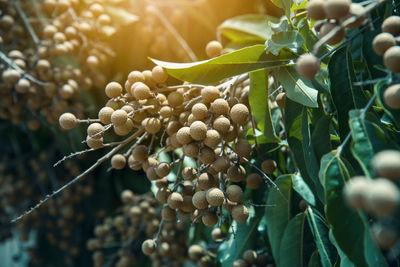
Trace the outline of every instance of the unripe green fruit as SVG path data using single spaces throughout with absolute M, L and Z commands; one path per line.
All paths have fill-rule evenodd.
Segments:
M 297 60 L 296 67 L 298 72 L 301 77 L 308 79 L 313 79 L 320 70 L 320 61 L 312 54 L 302 54 Z
M 242 200 L 243 194 L 243 190 L 237 185 L 231 185 L 227 187 L 226 191 L 227 197 L 230 201 L 235 202 L 239 202 Z
M 221 43 L 217 41 L 214 40 L 207 43 L 206 48 L 206 53 L 209 58 L 217 57 L 217 56 L 221 55 L 222 51 L 223 48 Z
M 69 130 L 75 127 L 78 123 L 76 118 L 74 114 L 70 113 L 63 113 L 59 118 L 59 123 L 61 128 L 65 130 Z
M 249 175 L 248 176 L 246 179 L 246 186 L 251 189 L 257 189 L 262 185 L 263 181 L 262 177 L 258 174 L 257 173 L 253 173 Z
M 207 131 L 207 127 L 204 122 L 200 121 L 196 121 L 192 123 L 190 127 L 190 134 L 193 139 L 197 141 L 201 141 L 205 139 L 206 137 Z
M 206 198 L 208 203 L 213 206 L 220 206 L 223 204 L 225 197 L 224 198 L 224 193 L 218 188 L 212 188 L 208 190 L 206 194 Z
M 400 46 L 393 46 L 385 51 L 383 59 L 385 67 L 395 73 L 399 73 L 400 71 Z
M 207 201 L 206 196 L 206 192 L 204 191 L 197 191 L 193 196 L 192 201 L 194 206 L 198 209 L 205 209 L 207 208 L 209 203 Z
M 386 18 L 382 24 L 382 30 L 383 32 L 387 32 L 393 35 L 394 36 L 398 36 L 400 33 L 400 17 L 394 15 L 387 18 Z
M 375 37 L 372 44 L 374 50 L 377 55 L 383 56 L 386 51 L 391 47 L 396 45 L 396 43 L 394 37 L 389 33 L 384 33 L 386 32 L 376 35 Z
M 153 254 L 156 248 L 156 246 L 153 240 L 152 239 L 148 239 L 143 242 L 141 247 L 142 251 L 145 255 L 149 256 Z
M 247 220 L 249 216 L 249 212 L 246 206 L 242 205 L 237 205 L 232 208 L 232 216 L 235 221 L 239 222 L 243 222 L 247 221 Z
M 324 6 L 325 12 L 328 19 L 339 19 L 343 17 L 347 16 L 350 10 L 351 1 L 349 0 L 326 0 Z
M 182 195 L 176 192 L 173 192 L 168 198 L 167 202 L 169 207 L 173 209 L 180 209 L 182 207 L 183 203 L 183 199 Z
M 326 15 L 324 7 L 325 1 L 323 0 L 312 0 L 307 3 L 307 14 L 311 19 L 316 20 L 321 20 L 326 18 Z
M 111 162 L 111 164 L 113 168 L 119 170 L 124 168 L 126 164 L 126 158 L 121 154 L 116 154 L 112 157 Z
M 107 84 L 105 88 L 105 92 L 107 96 L 107 97 L 111 98 L 115 98 L 121 95 L 122 93 L 123 88 L 122 87 L 119 83 L 115 82 L 111 82 Z
M 230 116 L 233 122 L 234 122 L 240 125 L 244 125 L 247 121 L 249 118 L 249 113 L 250 115 L 248 108 L 243 104 L 240 103 L 233 106 L 230 112 Z
M 399 180 L 400 178 L 400 152 L 396 150 L 384 150 L 374 155 L 372 159 L 371 164 L 375 171 L 378 176 L 387 178 L 393 180 Z M 399 90 L 400 92 L 400 86 L 398 86 Z

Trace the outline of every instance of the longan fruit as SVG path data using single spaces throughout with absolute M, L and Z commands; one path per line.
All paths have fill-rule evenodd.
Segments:
M 147 99 L 151 97 L 151 91 L 149 87 L 145 83 L 141 82 L 137 82 L 133 84 L 131 88 L 131 93 L 136 99 L 141 100 Z
M 98 123 L 91 123 L 87 129 L 87 135 L 92 138 L 98 139 L 103 137 L 104 133 L 104 128 L 102 124 Z
M 113 112 L 111 116 L 111 121 L 114 126 L 122 126 L 126 124 L 128 117 L 128 115 L 125 110 L 119 109 Z
M 164 178 L 158 179 L 155 183 L 155 185 L 159 188 L 167 187 L 168 185 L 168 181 L 167 177 L 162 177 Z
M 236 142 L 235 146 L 235 150 L 238 155 L 242 158 L 250 159 L 251 157 L 252 151 L 251 144 L 245 139 L 240 139 Z
M 21 80 L 20 78 L 18 82 L 15 86 L 16 91 L 19 93 L 24 93 L 28 92 L 31 86 L 31 84 L 28 79 L 23 78 Z
M 161 108 L 159 112 L 162 118 L 170 118 L 172 115 L 172 108 L 168 106 L 165 106 L 161 107 Z
M 284 92 L 282 92 L 277 95 L 275 101 L 276 99 L 276 102 L 280 109 L 284 109 L 285 107 L 286 97 L 286 93 Z
M 271 174 L 276 170 L 277 166 L 276 162 L 274 160 L 270 159 L 267 159 L 262 162 L 261 167 L 262 171 L 267 174 Z
M 182 177 L 185 179 L 194 179 L 197 172 L 196 169 L 193 168 L 189 166 L 185 167 L 182 171 Z
M 93 149 L 97 149 L 103 147 L 103 138 L 95 139 L 97 138 L 90 138 L 89 135 L 86 139 L 86 142 L 89 147 Z
M 205 139 L 207 134 L 207 127 L 205 123 L 201 121 L 194 121 L 190 126 L 190 135 L 192 138 L 193 139 L 197 141 L 201 141 Z
M 208 147 L 202 147 L 200 151 L 200 155 L 199 160 L 200 158 L 201 163 L 206 164 L 210 164 L 214 162 L 216 157 L 214 152 L 213 149 L 212 149 Z
M 223 47 L 221 43 L 215 40 L 208 42 L 205 49 L 205 50 L 208 57 L 211 58 L 216 57 L 221 55 L 223 48 Z
M 134 199 L 134 195 L 132 191 L 128 189 L 123 191 L 122 190 L 121 197 L 121 201 L 125 204 L 131 203 Z
M 152 76 L 152 71 L 148 70 L 146 70 L 141 73 L 143 74 L 145 79 L 145 83 L 150 87 L 154 87 L 155 86 L 155 82 Z
M 176 212 L 175 210 L 170 208 L 169 206 L 166 206 L 162 208 L 161 214 L 162 218 L 166 221 L 171 221 L 175 220 L 176 216 Z
M 78 123 L 76 118 L 74 114 L 70 113 L 63 113 L 59 118 L 59 123 L 61 128 L 65 130 L 69 130 L 75 127 Z
M 145 82 L 145 78 L 143 74 L 139 71 L 133 71 L 128 74 L 128 80 L 130 84 L 135 84 L 136 82 L 140 82 L 144 83 Z
M 343 17 L 347 16 L 350 10 L 351 1 L 349 0 L 326 0 L 324 4 L 325 14 L 326 12 L 326 17 L 329 19 L 339 19 Z
M 183 93 L 177 92 L 179 91 L 175 91 L 168 94 L 167 100 L 168 98 L 168 105 L 175 108 L 176 107 L 180 106 L 184 102 L 184 98 L 182 94 Z
M 225 115 L 229 112 L 230 108 L 229 104 L 225 99 L 221 98 L 217 98 L 212 102 L 210 108 L 211 106 L 211 111 L 217 116 L 221 115 Z
M 190 128 L 186 126 L 184 126 L 177 131 L 176 136 L 177 139 L 179 143 L 183 145 L 191 143 L 193 140 L 190 133 Z
M 227 187 L 226 191 L 227 197 L 230 201 L 235 202 L 240 202 L 242 199 L 243 195 L 243 191 L 240 186 L 236 185 L 231 185 Z
M 202 216 L 202 220 L 203 224 L 209 227 L 211 227 L 217 224 L 218 222 L 218 216 L 215 214 L 211 212 L 207 212 Z
M 151 239 L 146 239 L 142 244 L 141 248 L 143 253 L 148 256 L 152 255 L 155 251 L 156 250 L 156 246 L 153 240 Z
M 399 110 L 400 108 L 400 84 L 396 84 L 389 86 L 385 91 L 383 96 L 383 100 L 384 102 L 389 108 Z
M 107 84 L 105 88 L 105 94 L 110 98 L 115 98 L 121 95 L 123 90 L 122 86 L 117 82 L 111 82 Z
M 199 175 L 197 183 L 197 187 L 201 190 L 205 190 L 209 189 L 214 186 L 215 182 L 215 179 L 213 175 L 207 172 L 204 172 Z
M 133 157 L 134 157 L 136 161 L 142 161 L 146 160 L 149 154 L 148 148 L 144 145 L 137 145 L 132 151 L 131 153 Z
M 201 94 L 202 100 L 206 103 L 210 103 L 214 101 L 216 99 L 220 97 L 220 92 L 218 88 L 214 86 L 207 86 L 201 90 Z
M 183 146 L 183 151 L 184 155 L 189 157 L 196 158 L 197 158 L 199 153 L 199 149 L 198 145 L 194 142 L 187 144 Z
M 370 230 L 374 240 L 379 247 L 383 249 L 390 250 L 396 243 L 398 239 L 398 234 L 396 230 L 390 226 L 384 226 L 378 223 L 377 223 L 372 226 Z
M 183 203 L 181 207 L 181 209 L 185 212 L 193 212 L 195 210 L 195 206 L 193 204 L 192 200 L 192 196 L 190 195 L 185 195 L 183 198 Z
M 198 209 L 205 209 L 207 208 L 209 203 L 207 201 L 206 196 L 206 192 L 204 191 L 198 191 L 193 195 L 192 200 L 193 205 Z
M 253 174 L 249 174 L 246 179 L 246 186 L 251 189 L 257 189 L 262 185 L 263 181 L 262 177 L 259 174 L 255 173 L 251 173 Z
M 224 198 L 224 193 L 218 188 L 211 188 L 207 191 L 206 196 L 207 202 L 211 205 L 216 207 L 221 206 L 224 202 L 225 196 Z
M 207 130 L 206 136 L 204 140 L 203 139 L 203 143 L 207 146 L 212 148 L 216 146 L 221 143 L 222 140 L 220 135 L 219 132 L 213 129 L 209 129 L 211 130 Z
M 384 150 L 374 155 L 372 159 L 371 164 L 373 168 L 378 176 L 387 178 L 393 180 L 399 180 L 400 178 L 400 152 L 396 150 Z M 398 89 L 397 89 L 400 93 L 400 85 L 397 85 Z
M 190 259 L 195 261 L 200 260 L 204 253 L 204 249 L 199 245 L 191 245 L 188 250 L 188 255 Z
M 228 169 L 230 166 L 230 162 L 229 158 L 225 156 L 221 156 L 220 158 L 219 156 L 213 164 L 213 170 L 214 168 L 217 172 L 221 172 L 225 173 Z
M 171 169 L 170 164 L 169 164 L 165 162 L 162 162 L 158 164 L 156 168 L 156 172 L 159 177 L 163 177 L 167 176 L 170 172 Z
M 344 39 L 345 35 L 345 31 L 343 28 L 338 31 L 330 38 L 325 42 L 330 45 L 335 45 L 339 43 Z M 319 35 L 320 38 L 322 38 L 333 30 L 337 25 L 333 23 L 327 22 L 326 23 L 322 25 Z
M 252 250 L 246 250 L 243 254 L 243 258 L 247 263 L 251 265 L 256 263 L 257 258 L 257 254 L 256 251 Z
M 169 207 L 173 209 L 180 209 L 182 207 L 183 203 L 183 196 L 180 194 L 176 192 L 173 192 L 173 193 L 169 195 L 167 202 Z
M 391 47 L 396 45 L 396 43 L 394 38 L 390 33 L 386 33 L 384 32 L 375 36 L 372 43 L 373 47 L 374 50 L 377 55 L 383 56 L 386 51 Z
M 172 120 L 168 122 L 166 129 L 166 133 L 170 136 L 177 132 L 180 129 L 181 125 L 178 121 L 177 121 Z
M 160 84 L 166 82 L 168 78 L 168 73 L 160 66 L 155 66 L 152 70 L 152 77 L 155 82 Z
M 233 262 L 233 267 L 248 267 L 247 263 L 242 259 L 238 259 Z
M 395 73 L 399 73 L 400 71 L 400 46 L 393 46 L 386 50 L 386 51 L 384 54 L 383 59 L 385 67 Z
M 339 20 L 342 22 L 348 19 L 353 16 L 358 16 L 364 13 L 364 7 L 360 4 L 356 3 L 352 3 L 350 6 L 349 14 L 345 17 Z M 363 25 L 366 19 L 366 16 L 364 15 L 362 16 L 361 16 L 354 22 L 347 25 L 346 27 L 350 29 L 354 29 L 359 27 Z
M 113 168 L 119 170 L 124 168 L 126 164 L 126 158 L 121 154 L 116 154 L 112 157 L 111 162 L 111 164 Z
M 323 0 L 312 0 L 308 2 L 307 7 L 307 13 L 310 18 L 314 20 L 322 20 L 326 18 L 326 15 L 324 7 L 325 1 Z
M 383 32 L 387 32 L 393 35 L 394 36 L 398 36 L 400 33 L 400 17 L 394 15 L 389 17 L 384 20 L 381 27 Z
M 221 228 L 218 227 L 213 229 L 211 234 L 213 241 L 218 242 L 222 241 L 224 239 L 225 235 Z
M 12 85 L 16 84 L 21 77 L 21 74 L 16 70 L 12 69 L 8 69 L 4 71 L 3 70 L 2 76 L 3 82 L 7 84 Z
M 165 187 L 164 188 L 160 188 L 157 192 L 156 194 L 156 198 L 159 202 L 163 204 L 167 203 L 169 197 L 171 193 L 171 190 Z
M 231 125 L 229 119 L 223 116 L 219 116 L 221 117 L 216 118 L 213 123 L 213 128 L 219 132 L 219 133 L 224 134 L 228 132 Z
M 208 113 L 208 109 L 206 105 L 202 103 L 197 103 L 192 107 L 191 111 L 194 117 L 198 120 L 202 120 L 206 117 Z
M 227 171 L 227 175 L 229 179 L 233 182 L 240 182 L 244 180 L 246 173 L 246 172 L 243 166 L 239 165 L 232 165 Z
M 307 79 L 313 79 L 320 70 L 320 63 L 319 59 L 312 54 L 311 53 L 309 54 L 304 54 L 300 56 L 297 60 L 296 64 L 296 68 L 300 76 Z
M 233 207 L 232 208 L 232 213 L 231 211 L 232 217 L 235 221 L 236 221 L 240 223 L 243 222 L 247 221 L 247 220 L 249 216 L 249 212 L 246 206 L 242 205 L 238 205 Z
M 144 172 L 146 172 L 146 176 L 150 181 L 154 181 L 159 179 L 160 177 L 159 178 L 154 167 L 150 167 Z
M 162 126 L 161 123 L 160 119 L 156 118 L 148 118 L 147 122 L 145 126 L 145 129 L 148 133 L 155 134 L 160 131 Z
M 367 208 L 366 207 L 366 197 L 372 185 L 372 181 L 367 178 L 363 176 L 355 176 L 350 179 L 346 184 L 343 191 L 345 200 L 350 207 L 356 210 L 363 209 Z
M 232 121 L 240 125 L 244 125 L 247 121 L 249 117 L 249 111 L 246 105 L 240 103 L 235 105 L 231 108 L 230 115 Z
M 396 210 L 399 203 L 400 195 L 399 190 L 395 184 L 389 180 L 384 178 L 380 178 L 373 180 L 373 182 L 366 199 L 367 201 L 367 207 L 371 214 L 381 217 L 393 215 Z

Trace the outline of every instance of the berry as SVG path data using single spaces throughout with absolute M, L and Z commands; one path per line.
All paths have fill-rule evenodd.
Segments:
M 146 146 L 144 145 L 138 145 L 131 151 L 132 155 L 135 159 L 137 161 L 143 161 L 148 158 L 149 152 Z
M 343 40 L 345 36 L 345 32 L 344 29 L 340 29 L 330 38 L 325 42 L 330 45 L 335 45 L 339 43 Z M 337 26 L 336 24 L 328 22 L 326 22 L 326 23 L 322 25 L 319 35 L 320 38 L 322 38 L 336 28 Z
M 396 45 L 396 43 L 394 37 L 389 33 L 384 33 L 386 32 L 376 35 L 375 37 L 372 44 L 374 50 L 377 55 L 383 56 L 386 51 L 391 47 Z
M 160 119 L 156 118 L 148 118 L 145 125 L 145 129 L 147 132 L 151 134 L 155 134 L 160 131 L 162 126 L 161 123 Z
M 192 123 L 190 127 L 190 134 L 193 139 L 197 141 L 200 141 L 205 139 L 207 134 L 207 127 L 204 122 L 200 121 L 196 121 Z
M 387 178 L 393 180 L 399 180 L 400 178 L 400 152 L 396 150 L 384 150 L 374 155 L 373 160 L 372 158 L 371 164 L 375 171 L 378 176 Z M 397 87 L 400 89 L 400 86 Z
M 113 112 L 111 116 L 111 121 L 114 126 L 122 126 L 126 124 L 128 117 L 128 115 L 125 110 L 119 109 Z
M 312 54 L 302 54 L 297 60 L 296 67 L 298 72 L 301 77 L 308 79 L 313 79 L 320 70 L 320 61 Z
M 119 83 L 115 82 L 111 82 L 107 84 L 105 88 L 105 92 L 107 96 L 107 97 L 111 98 L 115 98 L 121 95 L 122 93 L 123 88 L 122 87 Z
M 74 114 L 70 113 L 63 113 L 59 118 L 59 123 L 62 129 L 67 130 L 69 130 L 73 128 L 77 125 L 77 120 Z
M 211 212 L 208 212 L 202 216 L 202 220 L 203 224 L 209 227 L 211 227 L 217 224 L 218 220 L 218 216 Z
M 155 252 L 156 246 L 153 240 L 152 239 L 148 239 L 143 242 L 141 247 L 142 251 L 145 255 L 149 256 Z
M 344 17 L 349 14 L 351 2 L 350 0 L 326 0 L 324 6 L 325 12 L 328 19 L 339 19 Z
M 176 107 L 180 106 L 184 102 L 184 98 L 183 96 L 180 92 L 176 91 L 170 93 L 167 98 L 168 100 L 168 105 L 172 107 Z
M 215 100 L 211 103 L 211 111 L 215 113 L 216 116 L 223 115 L 227 114 L 228 113 L 230 108 L 228 102 L 225 100 L 221 98 L 219 98 Z
M 371 232 L 374 240 L 376 243 L 380 248 L 389 250 L 390 249 L 395 245 L 398 239 L 398 234 L 396 230 L 391 227 L 386 227 L 380 224 L 374 224 L 371 228 Z
M 224 200 L 224 193 L 218 188 L 212 188 L 208 190 L 206 194 L 206 198 L 208 203 L 213 206 L 220 206 L 223 204 Z
M 370 212 L 374 215 L 379 217 L 392 215 L 396 210 L 399 203 L 400 195 L 399 191 L 397 187 L 394 183 L 387 179 L 379 178 L 374 180 L 367 197 L 367 207 Z
M 204 191 L 198 191 L 193 195 L 192 200 L 193 205 L 198 209 L 205 209 L 207 208 L 209 203 L 207 201 L 206 196 L 206 192 Z
M 121 197 L 121 201 L 125 204 L 131 203 L 134 199 L 134 195 L 132 191 L 130 190 L 124 190 L 123 192 L 122 190 Z
M 213 229 L 211 235 L 212 235 L 212 239 L 216 242 L 221 242 L 224 237 L 225 236 L 222 230 L 220 230 L 222 229 L 218 227 Z
M 104 126 L 99 123 L 91 123 L 87 129 L 87 133 L 89 137 L 97 139 L 102 138 L 104 134 Z
M 120 170 L 124 168 L 126 164 L 126 158 L 121 154 L 115 154 L 111 159 L 111 164 L 114 169 Z
M 191 143 L 193 140 L 190 133 L 190 128 L 185 126 L 179 129 L 176 134 L 176 137 L 179 143 L 183 145 Z
M 243 195 L 243 191 L 240 186 L 235 185 L 231 185 L 227 187 L 226 191 L 227 197 L 230 201 L 234 202 L 238 202 L 242 200 Z
M 243 158 L 249 159 L 251 158 L 252 150 L 250 143 L 245 139 L 241 139 L 239 140 L 238 140 L 235 146 L 235 150 L 238 155 Z
M 173 192 L 173 193 L 169 195 L 167 202 L 169 207 L 173 209 L 178 209 L 182 207 L 183 203 L 183 199 L 182 195 L 176 192 Z
M 103 138 L 96 139 L 94 138 L 90 138 L 89 135 L 86 139 L 86 142 L 89 147 L 93 149 L 97 149 L 103 147 Z
M 256 251 L 252 250 L 246 250 L 243 254 L 243 258 L 247 263 L 251 265 L 256 263 L 257 258 L 257 254 Z
M 215 41 L 210 41 L 206 46 L 206 52 L 207 56 L 211 58 L 216 57 L 220 55 L 221 55 L 222 51 L 223 48 L 221 43 L 217 41 L 213 40 Z
M 221 156 L 220 158 L 219 156 L 213 164 L 212 167 L 215 171 L 220 172 L 221 172 L 225 173 L 230 166 L 230 162 L 228 157 L 225 156 Z
M 155 66 L 152 70 L 152 76 L 153 80 L 157 83 L 162 83 L 166 82 L 168 78 L 168 74 L 167 73 L 163 68 L 159 66 Z
M 156 172 L 159 177 L 166 177 L 170 172 L 170 164 L 169 164 L 165 162 L 161 162 L 163 163 L 159 163 L 156 168 Z
M 257 173 L 253 173 L 249 175 L 248 176 L 246 179 L 246 186 L 251 189 L 257 189 L 262 185 L 263 181 L 262 177 L 258 174 Z
M 164 204 L 167 203 L 169 197 L 171 193 L 171 190 L 165 187 L 161 188 L 157 191 L 156 196 L 156 197 L 159 202 Z
M 233 106 L 230 112 L 230 116 L 233 122 L 234 122 L 240 125 L 244 125 L 247 121 L 249 118 L 249 111 L 246 105 L 240 103 Z
M 151 91 L 150 89 L 145 83 L 141 82 L 137 82 L 133 84 L 131 88 L 131 93 L 136 99 L 141 100 L 147 99 L 151 97 Z
M 197 103 L 192 107 L 191 111 L 194 117 L 198 120 L 202 120 L 206 117 L 208 113 L 208 109 L 207 106 L 202 103 Z
M 385 67 L 395 73 L 399 73 L 400 71 L 400 46 L 392 46 L 394 47 L 390 47 L 384 54 L 384 56 L 383 58 Z
M 214 162 L 216 157 L 214 152 L 215 151 L 208 147 L 202 147 L 200 151 L 200 159 L 201 163 L 206 164 L 210 164 Z
M 166 221 L 171 221 L 175 220 L 176 216 L 176 212 L 175 210 L 170 208 L 169 206 L 164 206 L 161 212 L 161 214 L 162 218 Z
M 223 116 L 219 116 L 221 117 L 216 118 L 213 123 L 213 128 L 219 132 L 219 133 L 223 134 L 228 132 L 231 125 L 229 119 Z
M 205 103 L 210 103 L 214 101 L 216 99 L 220 97 L 220 92 L 218 88 L 214 86 L 207 86 L 201 90 L 201 94 L 202 98 Z
M 268 174 L 272 174 L 275 170 L 277 167 L 277 165 L 275 161 L 271 159 L 266 159 L 268 160 L 264 160 L 261 165 L 261 169 L 262 169 L 264 173 Z
M 383 32 L 387 32 L 393 35 L 394 36 L 398 36 L 400 33 L 400 16 L 394 16 L 394 15 L 387 18 L 386 18 L 382 24 L 382 30 Z
M 197 245 L 191 245 L 188 250 L 188 255 L 190 259 L 196 261 L 200 259 L 203 255 L 204 254 L 204 250 L 201 246 Z
M 144 83 L 145 82 L 145 78 L 143 74 L 139 71 L 133 71 L 131 72 L 130 72 L 128 76 L 128 80 L 130 84 L 135 84 L 136 82 L 140 82 Z
M 200 175 L 198 178 L 198 185 L 197 183 L 198 188 L 202 190 L 206 190 L 211 188 L 213 187 L 215 183 L 215 179 L 213 175 L 207 172 L 205 172 L 201 174 Z
M 365 23 L 366 17 L 367 16 L 363 15 L 361 17 L 360 15 L 364 13 L 365 12 L 364 7 L 360 4 L 356 3 L 352 3 L 350 6 L 350 10 L 348 15 L 340 20 L 341 22 L 344 21 L 352 16 L 356 16 L 360 16 L 355 22 L 351 23 L 347 25 L 347 28 L 353 29 L 357 28 L 361 26 Z
M 357 176 L 352 178 L 351 178 L 349 182 L 346 183 L 344 190 L 344 197 L 350 207 L 356 210 L 360 209 L 364 209 L 366 206 L 366 201 L 365 203 L 366 196 L 368 193 L 372 185 L 372 181 L 365 177 L 361 176 Z
M 326 14 L 325 12 L 324 5 L 325 1 L 323 0 L 312 0 L 308 2 L 307 7 L 307 13 L 310 18 L 314 20 L 321 20 L 326 18 Z
M 211 129 L 207 131 L 205 139 L 204 138 L 203 143 L 207 146 L 212 148 L 213 147 L 217 146 L 221 141 L 221 137 L 218 131 L 214 130 L 215 129 Z
M 248 219 L 249 215 L 249 212 L 246 206 L 242 205 L 237 205 L 232 208 L 232 216 L 235 221 L 240 222 L 244 222 Z
M 101 108 L 98 114 L 98 117 L 103 124 L 110 124 L 111 122 L 111 116 L 114 111 L 115 110 L 109 107 L 104 107 L 102 108 Z
M 192 200 L 192 196 L 190 195 L 185 195 L 183 198 L 183 203 L 181 207 L 181 209 L 185 212 L 193 212 L 195 210 L 195 206 L 193 204 Z
M 245 171 L 244 167 L 240 165 L 232 165 L 227 171 L 227 175 L 229 179 L 233 182 L 240 182 L 244 180 L 246 172 Z

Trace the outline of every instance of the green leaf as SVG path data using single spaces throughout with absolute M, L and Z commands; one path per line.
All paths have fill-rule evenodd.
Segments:
M 355 266 L 349 259 L 346 255 L 341 249 L 337 243 L 332 233 L 332 229 L 330 229 L 329 232 L 329 239 L 331 242 L 336 248 L 340 257 L 339 262 L 340 262 L 339 266 L 351 267 L 355 267 Z M 336 267 L 338 264 L 338 260 L 335 264 Z
M 251 113 L 254 117 L 258 128 L 263 134 L 266 138 L 268 142 L 280 142 L 279 138 L 276 136 L 274 127 L 272 121 L 269 104 L 268 95 L 268 72 L 265 68 L 261 70 L 255 71 L 250 73 L 250 82 L 249 101 L 251 109 Z
M 267 202 L 267 206 L 265 211 L 265 215 L 267 223 L 267 231 L 269 242 L 270 242 L 273 256 L 278 266 L 280 261 L 280 248 L 283 235 L 286 227 L 291 217 L 291 209 L 289 204 L 291 200 L 292 196 L 292 182 L 291 175 L 282 175 L 276 179 L 276 183 L 280 190 L 287 199 L 286 201 L 283 197 L 278 191 L 273 189 L 269 192 Z
M 310 260 L 308 264 L 308 267 L 320 267 L 321 265 L 320 257 L 319 256 L 318 250 L 319 249 L 315 250 L 313 254 L 311 256 Z
M 290 50 L 292 52 L 298 55 L 301 51 L 301 47 L 303 46 L 304 40 L 301 34 L 297 31 L 282 31 L 272 35 L 270 39 L 269 39 L 265 42 L 266 50 L 267 54 L 269 52 L 273 54 L 274 55 L 278 56 L 281 50 L 284 49 Z
M 243 252 L 247 249 L 252 248 L 255 244 L 259 235 L 257 228 L 263 214 L 263 209 L 255 208 L 253 206 L 249 206 L 249 218 L 245 223 L 240 223 L 233 221 L 229 231 L 230 235 L 229 239 L 223 242 L 220 246 L 218 250 L 218 257 L 219 261 L 222 266 L 232 266 L 234 260 L 242 257 Z
M 120 7 L 116 7 L 112 5 L 104 5 L 104 9 L 106 13 L 110 16 L 113 22 L 119 26 L 129 25 L 130 24 L 139 20 L 139 17 L 131 13 Z
M 366 246 L 366 235 L 369 235 L 368 223 L 361 213 L 351 210 L 344 201 L 343 194 L 343 189 L 345 182 L 349 180 L 351 176 L 348 166 L 345 162 L 336 155 L 336 151 L 333 151 L 334 156 L 330 155 L 330 160 L 327 164 L 324 172 L 326 204 L 325 212 L 327 220 L 332 230 L 332 233 L 338 245 L 350 260 L 357 266 L 388 266 L 379 249 L 369 244 Z
M 314 46 L 318 41 L 319 39 L 317 35 L 311 30 L 312 28 L 309 23 L 307 19 L 301 19 L 297 26 L 298 33 L 299 32 L 303 38 L 305 48 L 310 52 L 314 50 Z M 319 50 L 317 56 L 318 57 L 319 57 L 329 52 L 329 50 L 326 44 L 324 44 Z
M 292 180 L 293 188 L 309 205 L 316 206 L 316 200 L 314 195 L 309 187 L 300 175 L 299 175 L 296 174 L 292 175 Z
M 282 67 L 275 71 L 276 76 L 282 86 L 285 90 L 288 98 L 303 105 L 310 107 L 318 107 L 318 91 L 314 87 L 310 80 L 302 79 L 297 72 L 294 67 Z
M 238 50 L 212 59 L 190 63 L 173 63 L 151 59 L 155 64 L 159 65 L 167 70 L 168 74 L 180 80 L 203 84 L 213 84 L 226 78 L 236 75 L 264 68 L 271 68 L 285 66 L 292 63 L 292 58 L 288 55 L 283 55 L 278 57 L 270 54 L 265 54 L 265 49 L 264 45 L 255 45 Z
M 325 220 L 319 212 L 311 207 L 307 207 L 307 218 L 316 243 L 321 261 L 323 267 L 333 266 L 335 264 L 337 257 L 337 252 L 332 244 L 329 239 L 329 229 L 327 224 Z
M 372 168 L 370 165 L 373 156 L 380 151 L 387 149 L 393 149 L 398 146 L 390 140 L 385 132 L 376 124 L 372 122 L 361 117 L 362 110 L 351 110 L 349 114 L 350 118 L 349 122 L 351 130 L 353 140 L 353 144 L 352 148 L 353 156 L 357 159 L 365 174 L 369 177 L 373 177 L 374 175 Z
M 222 36 L 226 37 L 231 41 L 235 43 L 251 42 L 255 42 L 264 43 L 268 39 L 269 39 L 274 32 L 271 22 L 274 23 L 279 23 L 280 20 L 278 18 L 265 15 L 261 14 L 247 14 L 235 17 L 234 17 L 224 21 L 218 28 L 218 33 Z
M 290 13 L 292 5 L 293 0 L 269 0 L 278 7 L 284 9 L 286 17 L 289 18 L 290 18 Z
M 298 266 L 307 266 L 310 257 L 315 248 L 309 228 L 306 222 L 306 213 L 304 212 L 299 214 L 298 214 L 292 219 L 291 219 L 286 228 L 283 235 L 280 248 L 280 257 L 279 266 L 287 267 Z

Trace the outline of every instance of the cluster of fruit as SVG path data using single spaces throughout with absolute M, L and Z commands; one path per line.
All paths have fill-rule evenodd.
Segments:
M 4 1 L 0 3 L 1 14 L 0 18 L 1 52 L 1 57 L 3 64 L 0 69 L 2 80 L 1 87 L 0 118 L 10 120 L 15 124 L 26 123 L 30 130 L 37 130 L 40 126 L 40 115 L 44 115 L 49 123 L 55 123 L 60 115 L 68 109 L 83 116 L 85 109 L 83 104 L 78 101 L 82 88 L 103 87 L 108 78 L 106 70 L 109 63 L 114 54 L 105 41 L 104 30 L 114 29 L 110 16 L 105 13 L 101 4 L 95 3 L 84 5 L 79 1 L 67 0 L 63 1 L 47 0 L 43 3 L 41 15 L 36 14 L 41 11 L 35 8 L 35 4 L 29 1 Z M 32 16 L 38 18 L 31 21 Z
M 268 264 L 268 258 L 267 253 L 257 253 L 256 251 L 252 250 L 247 250 L 243 252 L 242 257 L 241 259 L 238 259 L 233 262 L 233 267 L 239 267 L 260 266 L 265 266 L 269 267 L 274 265 L 272 264 Z
M 400 152 L 396 150 L 385 150 L 376 154 L 373 158 L 371 164 L 376 174 L 377 178 L 372 179 L 362 176 L 353 177 L 346 185 L 344 189 L 344 195 L 347 202 L 352 209 L 364 211 L 383 221 L 386 218 L 393 216 L 397 210 L 400 203 L 400 191 L 395 183 L 400 180 Z M 378 245 L 385 249 L 389 249 L 398 241 L 398 234 L 393 230 L 393 226 L 387 225 L 383 225 L 378 222 L 372 228 L 372 232 Z
M 382 24 L 382 33 L 376 35 L 373 41 L 373 48 L 376 54 L 383 57 L 383 61 L 386 68 L 395 74 L 400 73 L 400 16 L 393 15 L 385 19 Z M 400 84 L 396 83 L 391 85 L 385 90 L 383 98 L 385 103 L 389 108 L 394 109 L 400 109 Z
M 151 193 L 140 195 L 135 194 L 129 190 L 124 190 L 121 194 L 121 199 L 123 204 L 117 216 L 105 218 L 102 224 L 97 225 L 94 229 L 95 236 L 87 241 L 87 248 L 92 252 L 94 266 L 104 266 L 108 261 L 108 264 L 115 263 L 115 266 L 122 267 L 134 265 L 144 258 L 136 253 L 141 248 L 144 254 L 150 256 L 152 261 L 152 266 L 181 266 L 182 262 L 187 259 L 186 237 L 184 233 L 184 221 L 174 222 L 162 222 L 161 208 Z M 158 246 L 156 248 L 153 238 L 157 239 Z

